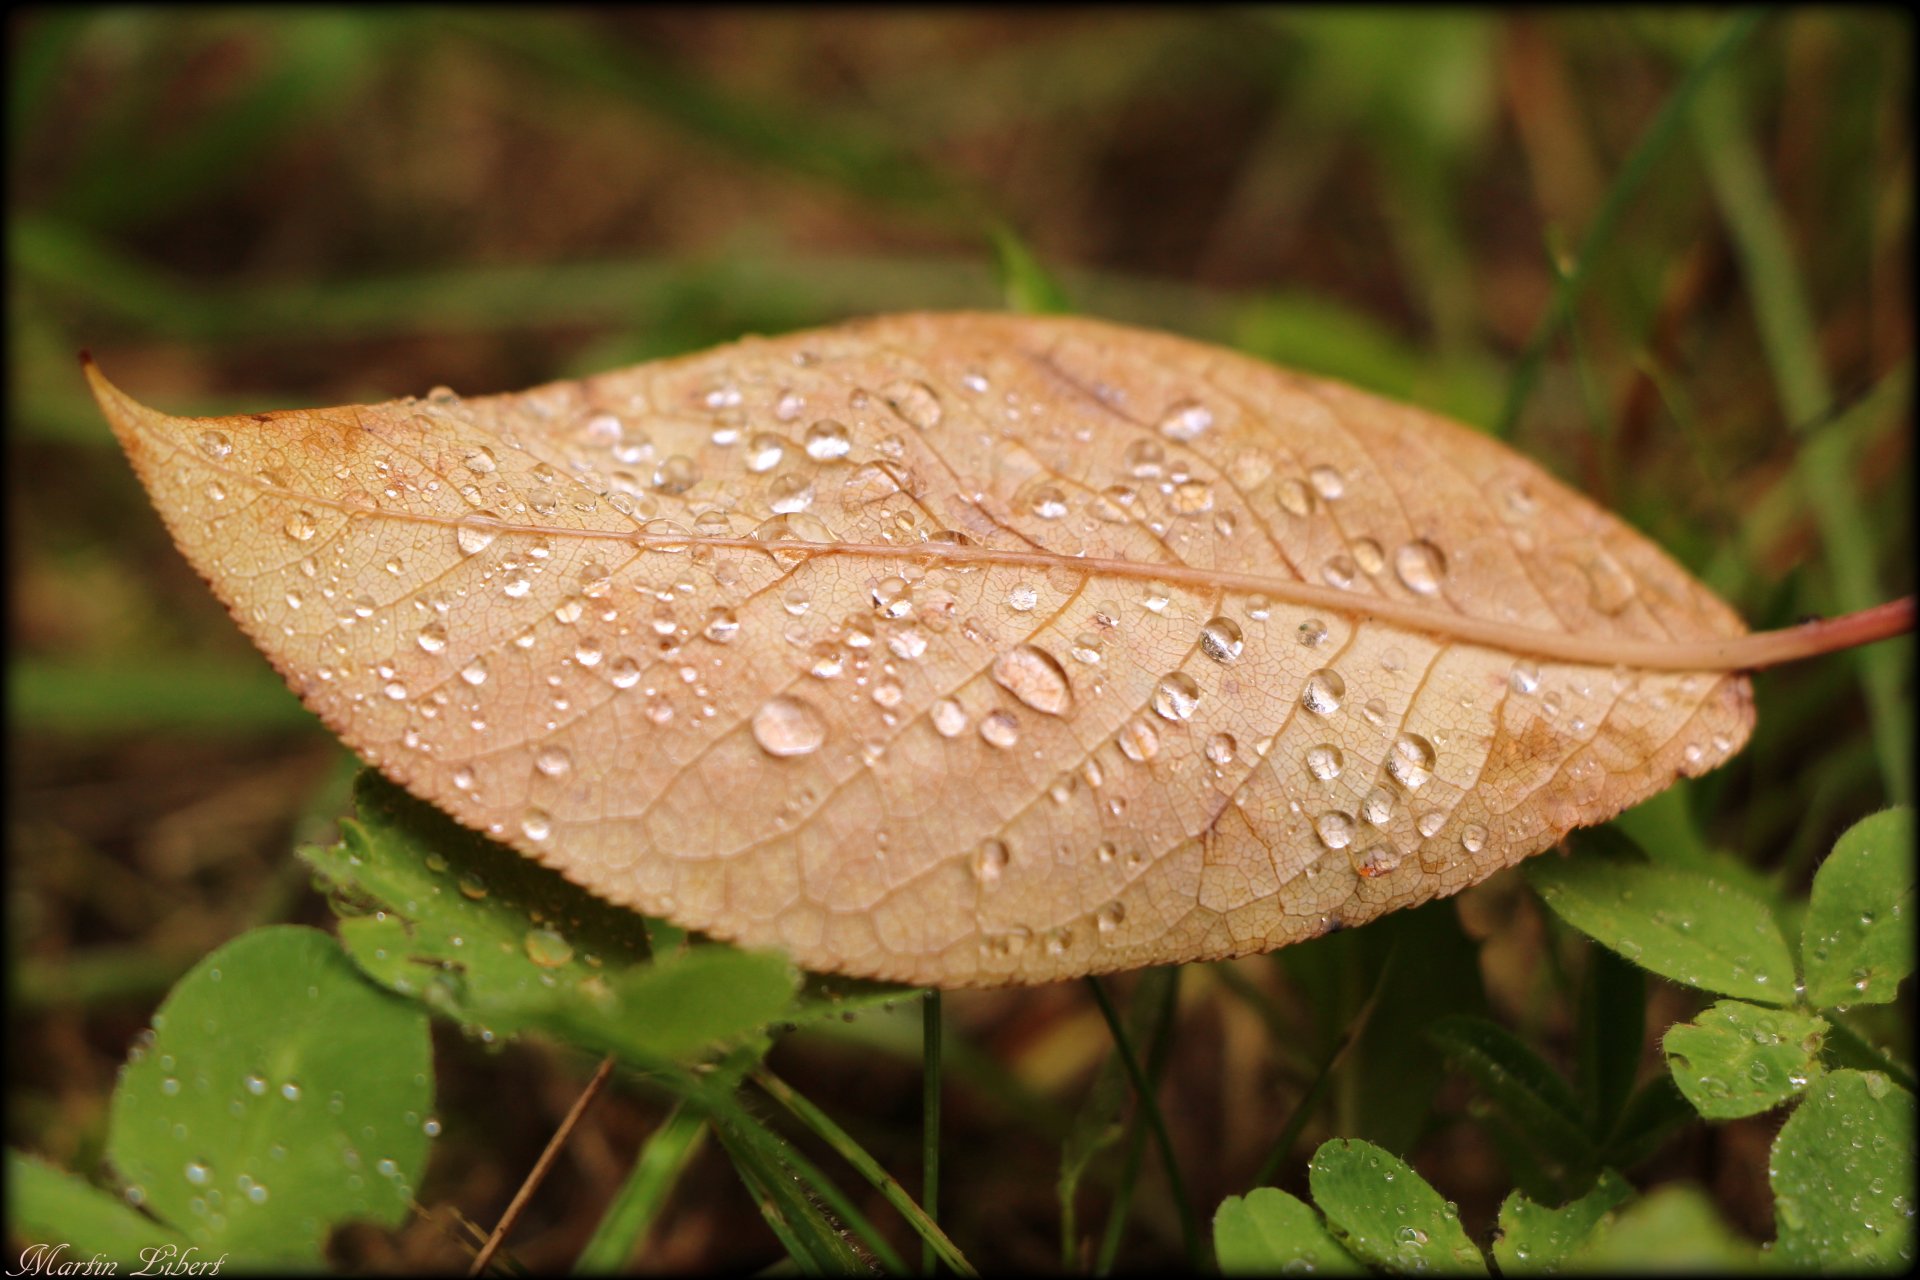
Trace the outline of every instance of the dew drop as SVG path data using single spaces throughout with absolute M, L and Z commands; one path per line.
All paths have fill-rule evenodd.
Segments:
M 810 426 L 805 434 L 804 447 L 809 457 L 819 461 L 835 460 L 844 457 L 850 452 L 851 446 L 848 430 L 844 424 L 834 419 L 821 419 Z
M 1362 818 L 1369 824 L 1376 827 L 1384 827 L 1392 818 L 1392 797 L 1383 788 L 1375 787 L 1370 789 L 1362 803 L 1360 813 Z
M 1462 830 L 1461 841 L 1464 850 L 1471 854 L 1476 854 L 1483 848 L 1487 837 L 1487 830 L 1479 824 L 1469 824 Z
M 208 457 L 215 461 L 222 461 L 232 453 L 232 445 L 230 439 L 222 432 L 209 428 L 201 433 L 198 440 L 199 446 Z
M 1324 668 L 1312 673 L 1305 683 L 1301 697 L 1302 705 L 1310 712 L 1323 716 L 1330 715 L 1338 711 L 1345 693 L 1345 682 L 1338 672 Z
M 1095 915 L 1096 928 L 1101 933 L 1111 933 L 1118 929 L 1124 921 L 1126 913 L 1124 905 L 1117 901 L 1112 901 L 1100 908 Z
M 547 746 L 538 751 L 535 761 L 537 769 L 547 777 L 558 778 L 569 772 L 572 764 L 570 753 L 564 748 L 557 746 Z
M 1431 780 L 1435 759 L 1435 751 L 1431 742 L 1423 736 L 1415 733 L 1403 733 L 1394 740 L 1389 750 L 1386 765 L 1388 774 L 1409 790 L 1416 790 Z
M 1344 755 L 1340 748 L 1331 744 L 1323 744 L 1312 748 L 1306 753 L 1305 762 L 1308 770 L 1316 778 L 1322 781 L 1330 781 L 1339 777 L 1344 769 Z
M 1011 586 L 1006 595 L 1006 602 L 1009 608 L 1017 612 L 1029 612 L 1037 606 L 1039 595 L 1038 590 L 1033 584 L 1022 582 Z
M 1058 487 L 1051 485 L 1043 485 L 1032 493 L 1029 500 L 1029 510 L 1038 518 L 1050 520 L 1061 518 L 1066 514 L 1068 509 L 1064 495 Z
M 825 724 L 811 705 L 792 696 L 778 695 L 765 701 L 754 713 L 751 723 L 752 734 L 763 750 L 777 758 L 807 755 L 818 749 L 825 739 Z
M 1007 845 L 999 839 L 989 839 L 982 842 L 973 855 L 972 865 L 975 877 L 983 884 L 992 884 L 999 880 L 1009 861 L 1009 851 Z
M 313 538 L 317 529 L 315 517 L 311 511 L 297 510 L 288 516 L 283 526 L 286 537 L 297 542 L 306 542 Z
M 445 648 L 447 641 L 447 634 L 444 626 L 436 622 L 423 626 L 417 634 L 417 643 L 422 650 L 429 653 L 438 653 Z
M 1359 568 L 1351 555 L 1341 552 L 1330 556 L 1322 568 L 1322 577 L 1330 585 L 1338 589 L 1348 589 L 1353 585 Z
M 528 957 L 535 965 L 545 968 L 559 968 L 570 962 L 574 954 L 572 946 L 562 935 L 548 928 L 536 928 L 528 931 L 523 940 L 523 947 Z
M 1194 440 L 1210 429 L 1214 423 L 1214 416 L 1210 410 L 1195 401 L 1188 400 L 1180 402 L 1169 408 L 1158 423 L 1158 429 L 1162 435 L 1169 439 L 1181 442 Z
M 995 710 L 982 718 L 979 728 L 980 737 L 990 745 L 1003 749 L 1012 748 L 1018 741 L 1018 724 L 1012 715 L 1004 711 Z
M 1020 644 L 999 654 L 991 666 L 990 673 L 995 682 L 1025 705 L 1044 714 L 1058 716 L 1065 715 L 1073 705 L 1072 691 L 1065 672 L 1058 660 L 1045 650 L 1031 644 Z
M 1319 815 L 1314 824 L 1316 833 L 1323 844 L 1330 849 L 1341 849 L 1347 847 L 1353 839 L 1354 825 L 1352 818 L 1347 814 L 1335 811 L 1329 811 Z
M 522 831 L 528 839 L 538 842 L 547 840 L 552 835 L 552 824 L 550 816 L 543 810 L 536 808 L 530 808 L 523 814 L 520 825 Z
M 184 1176 L 189 1183 L 197 1186 L 204 1185 L 209 1181 L 211 1174 L 209 1167 L 205 1163 L 196 1160 L 187 1163 L 184 1168 Z
M 943 415 L 943 407 L 937 394 L 923 382 L 912 380 L 903 380 L 890 384 L 881 394 L 895 414 L 917 429 L 926 430 L 938 425 Z
M 1533 662 L 1522 660 L 1515 663 L 1510 671 L 1508 681 L 1510 689 L 1517 695 L 1530 696 L 1538 690 L 1541 680 L 1539 668 Z
M 1142 718 L 1136 717 L 1127 722 L 1118 732 L 1117 741 L 1122 753 L 1129 759 L 1138 763 L 1144 763 L 1153 759 L 1159 752 L 1159 739 L 1156 731 L 1151 724 Z
M 287 1081 L 281 1086 L 280 1093 L 284 1100 L 295 1102 L 300 1099 L 302 1091 L 300 1085 L 294 1081 Z
M 779 436 L 768 433 L 759 433 L 750 440 L 745 460 L 748 470 L 756 474 L 770 471 L 782 461 L 785 453 L 786 441 Z
M 622 656 L 614 661 L 609 669 L 608 675 L 611 682 L 617 688 L 630 688 L 639 681 L 641 673 L 638 663 L 631 656 Z
M 1348 855 L 1355 870 L 1362 878 L 1369 879 L 1385 875 L 1398 868 L 1401 861 L 1400 855 L 1387 845 L 1379 844 L 1371 847 L 1362 853 Z
M 484 445 L 471 447 L 464 459 L 464 465 L 475 474 L 486 475 L 494 473 L 497 469 L 497 459 L 492 450 Z
M 1432 596 L 1438 593 L 1445 573 L 1445 558 L 1436 545 L 1426 539 L 1418 539 L 1402 545 L 1396 550 L 1394 558 L 1395 571 L 1403 585 L 1416 594 Z
M 912 587 L 902 577 L 892 576 L 881 581 L 871 589 L 870 596 L 875 613 L 884 618 L 899 619 L 910 615 L 913 610 Z
M 717 644 L 727 644 L 736 639 L 740 631 L 740 623 L 736 614 L 730 609 L 723 607 L 717 607 L 710 613 L 703 631 L 704 636 L 710 641 Z
M 1299 643 L 1306 647 L 1317 647 L 1328 638 L 1328 629 L 1325 623 L 1317 618 L 1309 618 L 1301 623 L 1296 631 Z
M 1224 664 L 1237 661 L 1243 650 L 1242 630 L 1232 620 L 1222 616 L 1215 616 L 1203 626 L 1200 637 L 1200 649 L 1211 659 Z
M 789 472 L 774 478 L 768 487 L 767 492 L 770 509 L 777 514 L 791 514 L 805 511 L 813 502 L 814 492 L 812 481 L 802 474 Z
M 1362 571 L 1370 575 L 1379 573 L 1384 566 L 1384 557 L 1379 543 L 1371 538 L 1364 537 L 1355 541 L 1352 548 L 1355 560 Z
M 1193 677 L 1184 671 L 1176 670 L 1163 676 L 1157 684 L 1151 699 L 1151 704 L 1156 713 L 1169 721 L 1186 721 L 1195 713 L 1201 693 Z
M 1328 501 L 1339 500 L 1345 494 L 1345 482 L 1340 472 L 1332 466 L 1323 464 L 1313 467 L 1308 474 L 1308 480 L 1320 497 Z
M 1305 517 L 1312 512 L 1314 505 L 1314 497 L 1308 486 L 1298 479 L 1289 478 L 1279 481 L 1275 488 L 1275 499 L 1284 510 L 1297 517 Z
M 942 698 L 933 703 L 929 710 L 929 716 L 935 730 L 943 737 L 954 738 L 965 731 L 969 723 L 969 718 L 963 707 L 953 698 Z
M 1417 824 L 1417 828 L 1422 838 L 1431 837 L 1436 834 L 1445 823 L 1445 814 L 1436 810 L 1422 815 Z
M 245 1087 L 249 1093 L 255 1096 L 264 1096 L 267 1089 L 267 1080 L 256 1072 L 246 1077 L 244 1083 Z
M 1206 756 L 1215 765 L 1224 767 L 1232 763 L 1236 757 L 1238 746 L 1237 741 L 1232 734 L 1222 731 L 1209 736 L 1205 749 Z

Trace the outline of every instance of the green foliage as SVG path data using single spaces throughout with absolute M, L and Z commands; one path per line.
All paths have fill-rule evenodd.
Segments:
M 1915 1174 L 1914 1169 L 1915 1112 L 1913 1095 L 1881 1073 L 1849 1070 L 1833 1071 L 1788 1118 L 1774 1142 L 1769 1176 L 1776 1199 L 1777 1253 L 1782 1262 L 1792 1267 L 1853 1270 L 1861 1268 L 1910 1269 L 1914 1261 Z
M 1766 903 L 1722 880 L 1697 872 L 1615 858 L 1541 858 L 1527 865 L 1527 878 L 1544 901 L 1567 923 L 1636 964 L 1685 985 L 1771 1004 L 1789 1004 L 1794 998 L 1795 969 L 1792 955 Z
M 1493 1256 L 1502 1275 L 1541 1274 L 1561 1269 L 1566 1260 L 1587 1244 L 1607 1214 L 1631 1198 L 1632 1188 L 1614 1172 L 1607 1170 L 1587 1193 L 1555 1209 L 1531 1201 L 1516 1190 L 1503 1203 L 1499 1211 L 1497 1236 L 1493 1245 Z
M 1308 1168 L 1312 1192 L 1332 1234 L 1359 1260 L 1392 1272 L 1432 1271 L 1450 1273 L 1485 1274 L 1485 1261 L 1462 1229 L 1455 1206 L 1443 1198 L 1405 1162 L 1368 1142 L 1337 1139 L 1322 1146 Z
M 62 1241 L 70 1248 L 66 1261 L 77 1261 L 95 1256 L 133 1270 L 146 1251 L 170 1248 L 181 1252 L 192 1246 L 179 1232 L 140 1213 L 124 1200 L 40 1160 L 10 1149 L 7 1153 L 7 1208 L 15 1234 L 46 1247 Z
M 397 1225 L 405 1216 L 437 1123 L 433 1118 L 426 1015 L 365 981 L 329 936 L 306 928 L 274 927 L 248 933 L 210 955 L 185 976 L 154 1015 L 152 1033 L 134 1048 L 112 1099 L 107 1152 L 131 1203 L 141 1205 L 164 1225 L 156 1228 L 78 1184 L 28 1166 L 29 1223 L 47 1235 L 118 1256 L 176 1239 L 247 1263 L 316 1264 L 332 1225 L 354 1219 Z
M 1864 818 L 1845 833 L 1814 877 L 1802 942 L 1808 1000 L 1817 1006 L 1891 1002 L 1899 985 L 1913 971 L 1915 935 L 1911 912 L 1914 895 L 1914 835 L 1911 809 L 1901 806 Z
M 1561 1271 L 1599 1274 L 1752 1271 L 1760 1268 L 1761 1257 L 1757 1249 L 1734 1233 L 1719 1216 L 1707 1195 L 1691 1184 L 1662 1186 L 1618 1212 L 1610 1221 L 1603 1220 L 1586 1243 L 1569 1256 Z
M 1258 1187 L 1244 1197 L 1230 1196 L 1220 1204 L 1214 1219 L 1214 1247 L 1221 1272 L 1263 1274 L 1280 1272 L 1340 1275 L 1363 1274 L 1365 1270 L 1328 1231 L 1318 1213 L 1298 1199 L 1273 1187 Z
M 1828 1024 L 1819 1017 L 1787 1010 L 1766 1009 L 1739 1001 L 1724 999 L 1689 1022 L 1670 1027 L 1662 1042 L 1673 1076 L 1688 1101 L 1708 1119 L 1730 1119 L 1766 1111 L 1800 1094 L 1822 1071 L 1819 1055 Z

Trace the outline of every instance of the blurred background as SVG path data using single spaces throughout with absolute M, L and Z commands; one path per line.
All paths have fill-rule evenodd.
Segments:
M 1074 310 L 1194 335 L 1440 409 L 1508 440 L 1649 533 L 1762 627 L 1911 592 L 1912 26 L 1898 10 L 1774 10 L 1727 54 L 1679 115 L 1660 113 L 1730 23 L 1724 11 L 1052 10 L 309 9 L 16 9 L 8 16 L 9 1142 L 96 1175 L 116 1066 L 171 980 L 250 924 L 329 919 L 291 846 L 328 837 L 352 763 L 275 679 L 171 547 L 78 377 L 82 347 L 135 396 L 175 413 L 234 412 L 390 399 L 441 385 L 478 395 L 870 312 L 1006 305 L 1049 275 Z M 1680 789 L 1643 827 L 1721 846 L 1797 889 L 1841 828 L 1911 787 L 1911 642 L 1762 677 L 1759 736 L 1729 768 Z M 945 1218 L 981 1267 L 1059 1268 L 1058 1146 L 1109 1043 L 1083 987 L 953 997 Z M 1198 972 L 1186 984 L 1165 1100 L 1201 1210 L 1245 1189 L 1356 996 L 1338 977 L 1371 944 L 1342 938 Z M 452 1223 L 495 1219 L 592 1066 L 538 1043 L 487 1048 L 446 1033 L 439 1044 L 442 1138 L 413 1224 L 398 1233 L 348 1231 L 334 1251 L 351 1268 L 452 1267 L 468 1256 Z M 1304 1154 L 1328 1134 L 1366 1134 L 1406 1152 L 1482 1232 L 1512 1178 L 1459 1088 L 1432 1063 L 1366 1066 L 1363 1045 L 1281 1176 L 1296 1191 Z M 775 1062 L 911 1187 L 917 1184 L 918 1015 L 908 1011 L 782 1042 Z M 1567 1049 L 1566 981 L 1540 910 L 1509 875 L 1437 910 L 1433 948 L 1456 947 L 1474 997 L 1536 1042 Z M 565 1266 L 585 1239 L 663 1104 L 632 1086 L 599 1101 L 512 1241 L 527 1267 Z M 766 1265 L 779 1251 L 719 1151 L 697 1158 L 639 1261 L 655 1269 Z M 1635 1180 L 1698 1179 L 1740 1232 L 1770 1238 L 1765 1117 L 1689 1134 Z M 1146 1169 L 1122 1261 L 1135 1268 L 1181 1257 L 1163 1183 Z M 1525 358 L 1564 272 L 1583 267 L 1563 335 Z M 1096 1166 L 1083 1191 L 1082 1221 L 1098 1224 L 1115 1172 Z M 1404 1053 L 1414 1034 L 1381 1009 L 1367 1032 Z M 1655 983 L 1656 1025 L 1687 1014 L 1682 994 Z

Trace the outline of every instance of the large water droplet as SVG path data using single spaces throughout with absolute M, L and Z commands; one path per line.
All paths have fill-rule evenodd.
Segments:
M 1056 486 L 1049 484 L 1035 489 L 1029 499 L 1029 509 L 1038 518 L 1050 520 L 1061 518 L 1066 514 L 1068 509 L 1063 492 Z
M 1370 789 L 1362 802 L 1360 813 L 1362 818 L 1372 826 L 1383 827 L 1390 821 L 1392 814 L 1392 796 L 1383 788 L 1375 787 Z
M 1019 734 L 1017 721 L 1008 712 L 996 710 L 983 717 L 980 723 L 979 732 L 982 739 L 992 746 L 1003 749 L 1011 748 L 1017 743 Z
M 536 965 L 546 968 L 560 968 L 573 959 L 573 949 L 570 943 L 559 933 L 547 928 L 536 928 L 528 931 L 523 940 L 524 949 L 529 959 Z
M 923 382 L 912 380 L 901 380 L 891 384 L 882 391 L 882 396 L 896 414 L 915 428 L 923 430 L 932 428 L 940 422 L 943 412 L 941 401 L 935 392 Z
M 418 645 L 424 652 L 437 653 L 446 648 L 447 634 L 444 626 L 436 622 L 430 622 L 421 628 L 416 637 Z
M 1376 844 L 1362 852 L 1348 855 L 1356 872 L 1363 878 L 1370 879 L 1390 873 L 1400 865 L 1401 858 L 1398 852 L 1385 844 Z
M 809 478 L 801 474 L 789 472 L 774 478 L 768 486 L 767 493 L 770 509 L 777 514 L 791 514 L 804 511 L 811 505 L 814 495 L 813 485 Z
M 1242 631 L 1237 624 L 1224 616 L 1216 616 L 1203 625 L 1200 637 L 1200 649 L 1210 658 L 1219 663 L 1232 663 L 1240 657 L 1243 647 Z
M 1322 781 L 1330 781 L 1339 777 L 1344 768 L 1344 755 L 1340 748 L 1331 744 L 1323 744 L 1312 748 L 1306 753 L 1305 762 L 1308 770 L 1316 778 Z
M 1217 766 L 1224 767 L 1232 763 L 1236 757 L 1238 746 L 1237 741 L 1232 734 L 1222 731 L 1209 736 L 1205 750 L 1208 760 Z
M 772 756 L 787 757 L 806 755 L 818 749 L 825 739 L 826 726 L 816 710 L 805 701 L 786 695 L 778 695 L 765 701 L 752 716 L 751 727 L 753 735 L 760 746 Z
M 1335 811 L 1330 811 L 1320 815 L 1315 821 L 1315 831 L 1322 843 L 1331 849 L 1341 849 L 1347 847 L 1353 839 L 1354 825 L 1352 818 L 1347 814 Z
M 824 461 L 842 458 L 850 452 L 851 446 L 850 438 L 845 424 L 833 419 L 822 419 L 811 425 L 804 436 L 804 449 L 810 457 L 818 461 Z
M 286 537 L 297 542 L 305 542 L 313 539 L 317 527 L 315 518 L 312 512 L 304 510 L 297 510 L 288 516 L 283 526 Z
M 1315 714 L 1325 716 L 1339 711 L 1346 687 L 1344 680 L 1336 671 L 1323 668 L 1312 673 L 1305 683 L 1301 697 L 1302 705 L 1309 711 Z
M 1171 406 L 1159 421 L 1158 428 L 1161 434 L 1171 440 L 1186 442 L 1197 438 L 1213 427 L 1214 417 L 1211 411 L 1196 401 L 1186 400 Z
M 1423 538 L 1402 545 L 1396 550 L 1394 560 L 1396 572 L 1402 583 L 1412 592 L 1422 595 L 1434 595 L 1438 593 L 1446 569 L 1444 556 L 1437 546 Z
M 1394 740 L 1389 750 L 1386 765 L 1387 773 L 1409 790 L 1416 790 L 1431 780 L 1435 759 L 1435 750 L 1431 742 L 1422 735 L 1414 733 L 1403 733 Z
M 1185 721 L 1195 713 L 1200 696 L 1199 688 L 1193 677 L 1183 671 L 1176 670 L 1163 676 L 1157 684 L 1150 702 L 1156 713 L 1169 721 Z
M 929 710 L 929 717 L 936 731 L 944 737 L 953 738 L 964 732 L 969 725 L 969 718 L 963 707 L 955 699 L 943 698 L 933 703 Z
M 465 466 L 475 474 L 486 475 L 494 473 L 497 469 L 497 459 L 492 450 L 484 445 L 477 445 L 470 448 L 464 459 Z
M 469 556 L 479 553 L 492 544 L 498 535 L 498 522 L 485 517 L 464 517 L 456 526 L 456 543 L 462 553 Z
M 747 469 L 754 473 L 764 473 L 776 467 L 784 457 L 786 442 L 782 437 L 768 433 L 761 433 L 754 436 L 749 443 L 745 458 Z
M 1045 714 L 1058 716 L 1066 714 L 1072 705 L 1072 691 L 1065 672 L 1058 661 L 1048 652 L 1032 644 L 1020 644 L 997 655 L 989 671 L 994 681 L 1026 705 Z
M 1331 501 L 1341 498 L 1345 492 L 1345 482 L 1340 472 L 1332 466 L 1323 464 L 1311 468 L 1308 474 L 1308 480 L 1321 498 Z

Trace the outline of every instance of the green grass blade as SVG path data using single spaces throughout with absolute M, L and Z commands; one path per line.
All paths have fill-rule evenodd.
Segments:
M 940 1124 L 943 1078 L 942 1043 L 942 1002 L 939 990 L 928 990 L 923 997 L 922 1127 L 924 1216 L 937 1232 L 940 1162 Z M 937 1249 L 933 1237 L 922 1231 L 921 1271 L 925 1276 L 934 1274 Z
M 646 1141 L 630 1173 L 575 1262 L 573 1274 L 600 1274 L 623 1270 L 659 1216 L 670 1193 L 707 1138 L 708 1128 L 706 1118 L 683 1103 L 675 1107 Z
M 1755 8 L 1732 17 L 1709 49 L 1698 59 L 1669 96 L 1620 169 L 1587 230 L 1571 268 L 1559 276 L 1548 307 L 1515 368 L 1494 434 L 1503 439 L 1511 436 L 1527 398 L 1537 381 L 1547 350 L 1588 279 L 1596 261 L 1634 197 L 1676 135 L 1697 96 L 1720 65 L 1745 42 L 1766 12 Z
M 804 1096 L 763 1067 L 751 1078 L 764 1090 L 859 1172 L 903 1217 L 938 1260 L 962 1276 L 977 1275 L 977 1271 L 937 1223 L 929 1210 L 914 1202 L 901 1185 L 841 1127 Z

